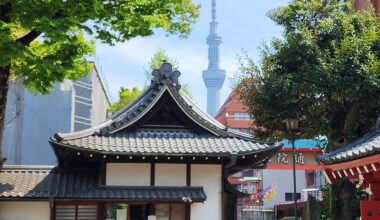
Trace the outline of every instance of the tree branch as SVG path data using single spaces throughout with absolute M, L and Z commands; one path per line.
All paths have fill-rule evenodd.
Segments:
M 19 42 L 26 46 L 27 46 L 41 34 L 41 32 L 33 30 L 31 31 L 25 35 L 17 39 L 16 42 Z
M 9 2 L 7 3 L 6 3 L 2 5 L 0 5 L 0 20 L 6 22 L 4 23 L 9 23 L 10 21 L 10 16 L 8 15 L 11 11 L 11 3 Z

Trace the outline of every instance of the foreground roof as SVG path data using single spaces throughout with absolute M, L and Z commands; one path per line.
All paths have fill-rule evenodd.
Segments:
M 84 137 L 71 139 L 64 139 L 59 142 L 69 148 L 78 149 L 85 149 L 91 151 L 95 151 L 104 154 L 149 155 L 199 155 L 214 154 L 220 156 L 224 156 L 233 153 L 240 154 L 244 154 L 263 151 L 272 147 L 270 144 L 246 140 L 234 137 L 217 137 L 213 135 L 205 134 L 198 134 L 188 130 L 156 130 L 141 130 L 129 133 L 118 133 L 105 136 L 96 134 Z
M 280 146 L 254 140 L 252 136 L 229 128 L 223 125 L 203 111 L 187 96 L 181 91 L 178 79 L 180 72 L 172 69 L 170 63 L 163 63 L 160 70 L 154 70 L 152 84 L 137 99 L 103 123 L 90 129 L 78 132 L 66 134 L 57 134 L 50 140 L 59 160 L 63 160 L 61 151 L 83 151 L 97 153 L 105 155 L 110 154 L 135 155 L 177 155 L 190 156 L 194 155 L 227 156 L 234 154 L 251 154 L 268 151 L 270 153 L 276 151 Z
M 318 158 L 319 161 L 325 164 L 333 164 L 342 162 L 349 161 L 365 157 L 380 153 L 380 129 L 378 129 L 361 138 L 352 143 L 345 146 L 332 152 L 323 155 Z
M 1 170 L 0 181 L 0 200 L 4 199 L 9 200 L 13 199 L 18 200 L 45 200 L 52 199 L 56 200 L 63 199 L 72 199 L 79 200 L 83 199 L 90 200 L 127 200 L 140 201 L 151 200 L 162 201 L 183 202 L 183 198 L 189 198 L 194 202 L 201 202 L 205 201 L 207 197 L 202 187 L 179 187 L 133 186 L 129 187 L 123 186 L 103 186 L 99 185 L 99 179 L 97 170 L 89 170 L 79 169 L 65 170 L 52 167 L 20 166 L 6 166 Z

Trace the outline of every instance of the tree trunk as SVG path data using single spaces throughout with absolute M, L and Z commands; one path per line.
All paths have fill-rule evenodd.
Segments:
M 0 65 L 0 171 L 1 169 L 4 161 L 3 152 L 4 149 L 3 144 L 3 135 L 5 122 L 6 104 L 7 100 L 7 96 L 9 81 L 8 82 L 10 75 L 10 65 L 6 66 L 1 67 Z
M 355 185 L 346 178 L 344 178 L 341 180 L 341 184 L 340 186 L 341 190 L 340 192 L 340 196 L 342 203 L 342 208 L 340 216 L 341 218 L 339 219 L 344 219 L 351 220 L 355 219 L 353 213 L 354 210 L 353 209 L 352 202 L 355 190 Z

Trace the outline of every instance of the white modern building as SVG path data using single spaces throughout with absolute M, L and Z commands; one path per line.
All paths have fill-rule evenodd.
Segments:
M 6 164 L 28 164 L 51 165 L 55 164 L 56 160 L 53 152 L 47 140 L 56 132 L 72 132 L 82 130 L 98 124 L 106 119 L 108 106 L 110 102 L 105 83 L 101 78 L 95 63 L 88 76 L 82 78 L 76 81 L 66 80 L 62 83 L 56 83 L 50 94 L 46 95 L 38 95 L 28 92 L 22 85 L 22 80 L 11 81 L 9 85 L 3 144 L 4 154 L 7 159 Z

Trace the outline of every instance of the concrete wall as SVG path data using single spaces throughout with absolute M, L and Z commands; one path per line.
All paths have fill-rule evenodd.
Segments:
M 150 186 L 150 176 L 151 165 L 148 163 L 107 163 L 106 168 L 106 185 L 123 186 Z
M 186 164 L 156 164 L 155 167 L 155 186 L 186 186 Z
M 264 200 L 264 206 L 272 206 L 276 204 L 290 203 L 285 200 L 285 193 L 293 193 L 293 170 L 278 170 L 266 169 L 263 173 L 263 189 L 266 189 L 271 186 L 271 185 L 275 187 L 275 194 L 271 200 Z M 297 193 L 301 193 L 302 198 L 302 190 L 306 188 L 306 181 L 305 170 L 296 170 L 296 180 L 297 184 L 296 185 Z
M 5 155 L 7 158 L 7 164 L 55 164 L 56 159 L 52 150 L 48 142 L 49 138 L 56 132 L 70 132 L 71 106 L 71 91 L 66 91 L 61 89 L 60 84 L 56 84 L 50 94 L 45 96 L 33 94 L 23 88 L 21 82 L 11 82 L 11 86 L 8 92 L 7 110 L 5 132 L 4 141 Z M 9 106 L 14 106 L 13 108 Z
M 91 121 L 93 126 L 97 125 L 105 121 L 107 113 L 107 109 L 109 105 L 109 101 L 107 98 L 105 89 L 101 82 L 101 80 L 98 73 L 97 73 L 95 67 L 91 72 L 93 90 L 92 91 L 92 103 L 93 101 L 92 112 Z
M 24 89 L 21 81 L 11 81 L 9 86 L 8 95 L 3 144 L 7 164 L 28 164 L 51 165 L 56 164 L 56 158 L 48 142 L 49 138 L 55 133 L 65 133 L 74 131 L 75 99 L 75 93 L 72 81 L 66 79 L 64 82 L 55 84 L 53 89 L 49 95 L 39 95 L 33 94 Z M 89 82 L 93 88 L 88 97 L 90 103 L 92 102 L 93 109 L 89 111 L 89 115 L 85 117 L 89 119 L 89 126 L 98 124 L 106 119 L 106 111 L 108 104 L 105 92 L 101 88 L 101 84 L 94 68 L 88 77 L 85 77 L 80 80 Z
M 206 219 L 219 220 L 222 218 L 221 213 L 221 193 L 222 189 L 221 182 L 222 169 L 221 165 L 191 165 L 191 186 L 203 186 L 205 192 L 207 196 L 207 200 L 203 203 L 195 203 L 191 205 L 191 219 L 194 220 Z
M 47 202 L 0 202 L 0 219 L 3 220 L 50 220 L 50 210 L 49 203 Z

